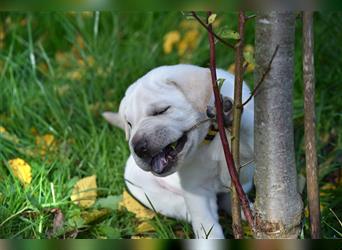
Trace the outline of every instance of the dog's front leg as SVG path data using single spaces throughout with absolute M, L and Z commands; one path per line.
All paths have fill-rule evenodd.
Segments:
M 196 238 L 203 239 L 224 239 L 223 231 L 218 221 L 216 194 L 215 193 L 209 194 L 207 190 L 199 188 L 195 190 L 197 191 L 192 190 L 191 192 L 185 191 L 184 197 L 189 213 L 190 213 L 193 230 Z

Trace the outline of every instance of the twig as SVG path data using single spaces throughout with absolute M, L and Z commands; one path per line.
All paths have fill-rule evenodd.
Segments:
M 210 49 L 210 67 L 212 83 L 213 90 L 215 98 L 215 104 L 217 115 L 217 122 L 222 145 L 229 173 L 231 177 L 231 181 L 232 181 L 237 192 L 240 200 L 245 217 L 253 231 L 255 231 L 254 221 L 247 197 L 243 189 L 239 180 L 238 175 L 231 152 L 230 151 L 228 142 L 225 131 L 223 119 L 223 113 L 222 106 L 219 89 L 217 83 L 216 69 L 215 54 L 215 47 L 214 36 L 212 30 L 212 26 L 210 23 L 208 26 L 208 34 Z M 209 16 L 212 12 L 207 12 Z
M 242 86 L 244 70 L 243 62 L 244 60 L 243 54 L 244 40 L 245 16 L 244 11 L 239 11 L 238 18 L 238 31 L 240 38 L 240 40 L 235 50 L 235 72 L 234 95 L 233 115 L 232 134 L 231 142 L 232 148 L 232 153 L 237 172 L 239 174 L 240 164 L 240 131 L 241 117 L 242 109 L 240 108 L 242 104 Z M 238 196 L 232 182 L 232 201 L 231 205 L 232 209 L 232 227 L 235 239 L 243 239 L 243 232 L 241 220 L 241 209 Z
M 233 49 L 235 48 L 235 46 L 229 43 L 224 40 L 219 36 L 211 30 L 210 32 L 208 25 L 203 22 L 198 16 L 195 11 L 192 11 L 191 13 L 194 18 L 209 32 L 217 39 L 222 43 L 229 47 Z
M 304 91 L 304 112 L 305 144 L 306 169 L 307 181 L 307 196 L 309 209 L 310 225 L 311 239 L 320 239 L 320 210 L 319 199 L 318 180 L 318 176 L 315 134 L 315 102 L 314 98 L 315 94 L 315 82 L 314 59 L 313 42 L 314 44 L 313 31 L 313 13 L 308 11 L 303 11 L 303 69 Z
M 263 82 L 265 78 L 271 69 L 271 66 L 274 59 L 276 55 L 279 48 L 279 45 L 277 45 L 270 60 L 266 69 L 262 75 L 262 76 L 258 82 L 255 86 L 249 97 L 242 105 L 243 106 L 244 106 L 255 96 L 256 92 L 259 88 Z

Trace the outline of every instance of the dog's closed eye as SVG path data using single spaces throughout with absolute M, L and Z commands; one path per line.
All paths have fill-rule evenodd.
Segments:
M 157 116 L 162 114 L 166 112 L 171 106 L 167 106 L 167 107 L 157 110 L 152 113 L 152 116 Z

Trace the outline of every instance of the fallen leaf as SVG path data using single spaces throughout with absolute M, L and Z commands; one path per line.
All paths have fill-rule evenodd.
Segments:
M 95 203 L 97 195 L 96 188 L 97 190 L 96 180 L 96 176 L 94 175 L 92 176 L 86 177 L 78 181 L 75 185 L 72 192 L 71 199 L 73 202 L 81 207 L 87 208 L 91 206 Z
M 91 211 L 85 211 L 81 212 L 81 217 L 83 220 L 85 224 L 89 224 L 94 222 L 110 214 L 112 210 L 105 208 L 101 209 L 95 209 Z
M 174 45 L 180 41 L 180 33 L 177 31 L 171 31 L 164 35 L 164 39 L 163 48 L 165 54 L 170 54 L 172 51 Z
M 37 144 L 37 154 L 38 152 L 41 156 L 45 156 L 47 151 L 55 150 L 56 148 L 56 141 L 54 135 L 50 134 L 46 134 L 42 136 L 36 136 L 35 141 L 36 146 Z
M 131 236 L 131 239 L 153 239 L 151 237 L 137 236 Z M 149 245 L 150 247 L 152 246 L 150 245 Z M 143 249 L 142 247 L 141 249 Z
M 138 233 L 142 233 L 155 231 L 155 228 L 148 222 L 145 221 L 141 223 L 137 226 L 135 231 Z
M 178 54 L 179 56 L 183 56 L 187 51 L 191 51 L 197 47 L 199 36 L 199 32 L 196 30 L 191 30 L 187 32 L 186 32 L 182 40 L 179 42 L 178 47 Z
M 52 209 L 51 212 L 54 213 L 54 218 L 53 220 L 52 231 L 49 233 L 51 237 L 52 236 L 54 235 L 63 228 L 64 222 L 64 216 L 62 212 L 59 208 L 54 208 L 56 209 Z
M 31 167 L 31 166 L 22 159 L 18 158 L 14 159 L 13 159 L 8 162 L 11 169 L 12 169 L 14 176 L 18 178 L 21 183 L 25 186 L 26 186 L 31 183 L 32 178 Z
M 125 208 L 129 211 L 135 214 L 138 219 L 143 220 L 148 219 L 152 219 L 155 215 L 155 213 L 142 205 L 126 191 L 124 191 L 123 196 L 123 198 L 119 205 L 121 209 L 123 207 Z

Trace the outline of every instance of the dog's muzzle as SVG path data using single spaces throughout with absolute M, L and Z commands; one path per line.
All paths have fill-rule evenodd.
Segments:
M 156 153 L 152 153 L 152 151 L 149 147 L 148 142 L 145 138 L 143 138 L 133 144 L 133 149 L 136 155 L 144 161 L 149 164 L 153 173 L 160 175 L 166 173 L 177 163 L 178 155 L 183 149 L 187 141 L 187 136 L 185 132 L 178 140 L 174 142 L 169 144 Z

